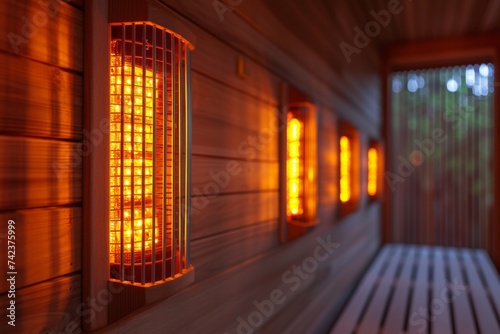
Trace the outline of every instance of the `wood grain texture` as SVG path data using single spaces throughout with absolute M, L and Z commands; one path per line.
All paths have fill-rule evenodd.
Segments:
M 64 207 L 60 208 L 52 208 L 16 211 L 0 213 L 0 249 L 7 249 L 7 220 L 15 220 L 16 268 L 18 275 L 16 281 L 16 288 L 18 289 L 56 277 L 72 273 L 81 270 L 82 244 L 82 210 L 78 207 Z M 0 284 L 0 295 L 8 290 L 8 283 L 5 279 Z
M 337 205 L 339 193 L 338 185 L 336 181 L 338 178 L 338 143 L 339 137 L 337 124 L 337 120 L 332 111 L 326 108 L 320 108 L 319 116 L 318 129 L 318 202 L 320 206 L 328 206 Z
M 12 327 L 7 324 L 7 308 L 10 301 L 5 293 L 5 295 L 0 296 L 0 316 L 2 320 L 0 323 L 0 331 L 3 333 L 44 333 L 72 333 L 79 332 L 81 325 L 81 320 L 80 316 L 81 308 L 81 276 L 76 274 L 74 275 L 64 276 L 16 291 L 15 306 L 16 304 L 16 327 Z M 97 302 L 94 312 L 98 312 L 102 307 L 102 303 Z
M 253 257 L 263 253 L 278 245 L 278 225 L 276 219 L 262 223 L 244 227 L 191 242 L 191 249 L 192 263 L 196 265 L 195 281 L 199 282 L 207 278 L 211 277 Z
M 498 273 L 494 272 L 494 267 L 483 251 L 465 249 L 389 244 L 384 247 L 369 270 L 364 274 L 363 282 L 359 285 L 340 318 L 330 333 L 369 333 L 378 332 L 382 329 L 384 333 L 440 333 L 444 334 L 459 333 L 495 333 L 499 331 L 494 302 L 488 289 L 498 285 Z M 421 312 L 429 307 L 428 317 Z M 482 280 L 479 276 L 490 276 L 490 279 Z
M 205 77 L 199 74 L 193 73 L 193 86 L 192 90 L 193 100 L 193 153 L 198 154 L 229 157 L 239 159 L 277 161 L 278 141 L 277 136 L 280 126 L 275 107 Z
M 204 198 L 193 198 L 192 203 L 194 206 L 192 214 L 191 231 L 191 237 L 193 241 L 217 234 L 240 229 L 247 226 L 257 224 L 265 221 L 276 220 L 278 217 L 278 196 L 276 191 L 273 192 L 233 194 L 229 196 L 222 195 L 212 198 L 207 198 L 205 203 Z
M 61 205 L 81 202 L 82 196 L 82 168 L 76 155 L 80 152 L 80 145 L 75 143 L 17 137 L 0 136 L 0 155 L 7 158 L 0 160 L 0 207 L 0 211 L 15 210 L 30 208 Z
M 476 334 L 477 332 L 475 321 L 468 295 L 464 293 L 457 296 L 452 306 L 454 314 L 460 314 L 460 317 L 454 316 L 454 323 L 457 334 Z M 465 285 L 466 280 L 462 271 L 462 265 L 458 257 L 458 252 L 454 249 L 447 252 L 448 258 L 450 263 L 449 270 L 450 277 L 452 277 L 455 284 L 460 285 Z M 491 262 L 487 265 L 491 267 Z
M 199 156 L 192 156 L 192 162 L 193 166 L 192 171 L 192 194 L 196 196 L 200 193 L 204 195 L 211 195 L 226 194 L 238 192 L 263 191 L 279 190 L 278 179 L 278 163 L 272 162 L 241 161 L 235 160 L 215 158 Z
M 56 67 L 29 60 L 10 54 L 0 53 L 0 109 L 0 134 L 8 134 L 63 139 L 73 139 L 78 140 L 82 138 L 83 89 L 82 77 Z
M 0 3 L 0 43 L 0 50 L 4 51 L 68 69 L 81 72 L 83 68 L 83 12 L 63 1 L 59 0 L 49 1 L 24 0 L 20 1 L 8 0 Z M 80 0 L 75 3 L 80 3 Z
M 337 232 L 344 236 L 339 238 L 340 246 L 335 253 L 335 257 L 328 265 L 325 271 L 319 274 L 315 282 L 303 293 L 286 305 L 288 306 L 271 318 L 269 322 L 263 325 L 261 329 L 261 333 L 307 333 L 313 329 L 318 332 L 326 332 L 331 328 L 332 322 L 338 315 L 350 294 L 356 282 L 376 253 L 379 246 L 379 241 L 376 237 L 376 224 L 368 223 L 368 218 L 365 224 L 352 226 L 346 225 L 351 227 Z
M 361 99 L 348 87 L 353 84 L 359 85 L 362 81 L 369 90 L 373 85 L 378 86 L 376 70 L 371 75 L 365 76 L 366 72 L 361 72 L 351 77 L 349 73 L 345 76 L 338 73 L 332 73 L 322 60 L 313 55 L 303 43 L 295 43 L 295 37 L 289 33 L 279 36 L 280 41 L 276 39 L 276 34 L 271 30 L 281 25 L 274 19 L 270 19 L 269 24 L 256 18 L 256 12 L 250 7 L 247 14 L 239 9 L 228 11 L 221 23 L 211 0 L 178 2 L 170 0 L 162 0 L 169 6 L 181 12 L 191 20 L 224 41 L 228 41 L 233 46 L 244 54 L 270 69 L 280 77 L 289 82 L 310 96 L 314 102 L 324 102 L 335 109 L 338 114 L 352 122 L 361 129 L 375 136 L 378 135 L 377 125 L 379 122 L 367 121 L 373 116 L 378 115 L 372 111 L 374 105 L 373 100 L 366 101 L 361 105 L 357 102 Z M 261 2 L 252 3 L 264 17 L 270 12 Z M 356 71 L 355 67 L 341 66 L 342 70 Z M 296 60 L 297 50 L 304 50 L 301 53 L 300 62 Z M 334 80 L 339 89 L 326 83 L 330 80 Z M 372 98 L 376 98 L 378 90 L 374 89 Z M 287 47 L 282 47 L 285 42 L 289 43 Z
M 103 190 L 103 185 L 108 184 L 109 180 L 106 161 L 109 161 L 109 153 L 108 144 L 104 142 L 103 146 L 97 146 L 95 150 L 83 160 L 83 169 L 85 177 L 83 184 L 83 214 L 85 218 L 85 224 L 83 224 L 83 259 L 82 282 L 82 299 L 94 298 L 102 291 L 108 288 L 109 270 L 109 258 L 102 255 L 107 253 L 107 247 L 109 240 L 108 220 L 109 214 L 109 193 Z M 84 54 L 85 68 L 84 95 L 85 101 L 83 118 L 85 130 L 98 129 L 103 119 L 109 119 L 109 81 L 106 77 L 109 70 L 110 54 L 101 50 L 109 50 L 110 28 L 109 30 L 108 13 L 109 5 L 107 0 L 85 0 L 85 43 Z M 108 309 L 106 308 L 96 314 L 92 321 L 83 321 L 83 330 L 90 331 L 108 324 Z M 87 304 L 85 312 L 90 308 Z
M 191 332 L 217 333 L 226 331 L 232 333 L 236 332 L 237 318 L 256 310 L 253 302 L 267 299 L 274 289 L 280 289 L 287 293 L 287 300 L 291 301 L 301 293 L 307 291 L 309 283 L 302 281 L 300 287 L 296 290 L 298 294 L 294 296 L 291 288 L 292 284 L 283 280 L 282 275 L 294 265 L 299 265 L 304 259 L 313 255 L 316 248 L 319 244 L 317 239 L 330 240 L 341 245 L 326 261 L 321 262 L 316 275 L 320 279 L 326 278 L 320 273 L 336 263 L 340 266 L 350 266 L 352 250 L 347 241 L 345 249 L 342 246 L 344 240 L 357 239 L 370 224 L 370 220 L 360 220 L 362 215 L 353 214 L 353 220 L 346 219 L 346 223 L 335 227 L 328 224 L 320 224 L 310 233 L 305 235 L 296 242 L 288 243 L 279 247 L 274 247 L 266 252 L 260 251 L 257 256 L 223 271 L 219 269 L 215 275 L 184 290 L 171 298 L 148 309 L 148 312 L 137 313 L 99 331 L 96 333 L 112 333 L 119 329 L 123 333 L 131 333 L 140 329 L 144 331 Z M 226 242 L 235 242 L 234 250 L 230 250 L 221 239 L 213 239 L 212 242 L 196 245 L 200 257 L 204 249 L 208 252 L 217 252 L 213 258 L 223 262 L 230 258 L 239 257 L 232 252 L 239 252 L 235 240 L 226 239 Z M 241 246 L 245 253 L 253 243 L 260 244 L 262 239 L 250 236 Z M 246 228 L 235 231 L 241 236 L 248 233 Z M 196 267 L 196 276 L 198 276 L 200 267 L 193 257 L 193 263 Z M 355 278 L 349 275 L 347 286 L 352 286 Z M 375 248 L 365 248 L 363 254 L 367 256 Z M 151 319 L 162 319 L 162 321 L 151 321 Z M 358 232 L 352 234 L 353 228 Z M 164 314 L 170 315 L 167 319 Z

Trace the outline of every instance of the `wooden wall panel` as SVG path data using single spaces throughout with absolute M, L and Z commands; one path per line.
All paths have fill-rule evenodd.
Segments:
M 199 154 L 240 159 L 277 161 L 278 139 L 278 124 L 276 108 L 247 95 L 208 79 L 200 75 L 194 74 L 192 91 L 193 99 L 193 154 Z
M 363 273 L 376 252 L 379 244 L 372 234 L 366 233 L 353 240 L 345 257 L 340 258 L 331 269 L 326 271 L 305 291 L 267 323 L 260 328 L 263 333 L 291 333 L 295 332 L 306 333 L 314 327 L 318 333 L 327 333 L 333 321 L 342 308 L 353 288 L 353 281 Z
M 339 136 L 338 132 L 337 119 L 329 108 L 321 108 L 319 113 L 318 132 L 318 156 L 318 178 L 319 182 L 318 193 L 318 200 L 319 206 L 329 206 L 337 204 L 339 194 L 338 183 L 338 158 Z
M 219 38 L 230 43 L 236 49 L 267 68 L 272 72 L 295 86 L 311 97 L 312 101 L 326 103 L 331 106 L 335 106 L 335 112 L 340 116 L 355 124 L 359 128 L 375 136 L 379 136 L 379 124 L 370 120 L 374 104 L 373 98 L 377 98 L 376 90 L 374 95 L 369 95 L 367 99 L 356 93 L 365 89 L 359 83 L 363 83 L 370 89 L 370 85 L 378 85 L 378 74 L 376 70 L 367 75 L 366 71 L 361 71 L 352 77 L 357 68 L 340 65 L 338 72 L 334 72 L 326 66 L 325 62 L 308 49 L 306 45 L 298 41 L 290 34 L 282 35 L 276 34 L 272 29 L 280 24 L 274 19 L 270 18 L 268 22 L 260 19 L 253 10 L 249 11 L 248 16 L 238 8 L 233 11 L 226 12 L 223 23 L 219 19 L 211 0 L 178 2 L 173 0 L 162 0 L 165 4 L 181 12 L 191 20 Z M 260 0 L 251 6 L 256 6 L 266 16 L 268 11 Z M 288 42 L 287 46 L 283 48 L 283 41 Z
M 239 192 L 250 192 L 278 190 L 278 168 L 279 164 L 275 162 L 266 162 L 233 160 L 222 158 L 215 158 L 200 156 L 193 156 L 192 161 L 192 191 L 195 196 L 200 194 L 209 195 L 225 194 Z
M 276 106 L 278 102 L 280 79 L 268 69 L 227 44 L 227 41 L 216 38 L 211 34 L 195 25 L 190 24 L 189 27 L 196 37 L 196 48 L 192 55 L 192 64 L 193 76 L 198 73 L 214 79 L 226 85 L 234 88 Z M 244 78 L 237 75 L 237 62 L 239 56 L 242 56 L 245 63 L 246 71 Z M 193 94 L 193 102 L 198 98 Z
M 195 280 L 198 282 L 227 270 L 233 266 L 242 262 L 252 257 L 263 253 L 278 245 L 278 227 L 277 220 L 273 220 L 258 224 L 237 229 L 191 242 L 192 262 L 195 266 Z
M 5 294 L 0 296 L 0 333 L 75 333 L 80 332 L 81 294 L 81 276 L 76 274 L 61 277 L 22 289 L 16 291 L 15 303 L 16 307 L 16 326 L 12 327 L 7 324 L 7 308 L 11 299 Z M 97 303 L 96 308 L 102 306 Z
M 14 328 L 16 332 L 77 332 L 81 324 L 81 315 L 82 217 L 81 201 L 83 184 L 81 159 L 85 152 L 81 152 L 83 105 L 83 1 L 39 0 L 0 1 L 0 221 L 0 248 L 6 249 L 6 223 L 10 218 L 16 222 L 16 317 L 16 327 L 8 326 L 6 314 L 9 301 L 7 280 L 0 281 L 0 333 L 10 333 Z
M 0 213 L 0 249 L 7 250 L 7 221 L 15 220 L 15 241 L 16 248 L 15 257 L 16 270 L 19 274 L 16 280 L 16 288 L 18 289 L 56 277 L 72 273 L 81 270 L 82 244 L 81 232 L 82 226 L 82 211 L 80 207 L 57 207 L 53 208 L 26 210 Z M 8 284 L 7 280 L 0 280 L 0 295 L 8 290 Z
M 220 195 L 213 198 L 206 198 L 194 197 L 191 202 L 193 203 L 191 236 L 192 240 L 196 240 L 230 231 L 237 230 L 247 226 L 271 220 L 277 220 L 278 216 L 278 195 L 277 191 L 272 191 L 268 192 L 258 192 L 227 195 Z
M 6 0 L 0 2 L 0 50 L 27 57 L 64 68 L 79 71 L 83 71 L 83 12 L 61 0 L 54 1 L 46 0 L 39 1 L 35 0 Z M 49 7 L 41 6 L 48 3 L 57 4 Z
M 195 119 L 202 116 L 226 123 L 227 126 L 232 126 L 243 127 L 257 131 L 265 127 L 269 127 L 274 126 L 279 113 L 276 105 L 272 102 L 262 100 L 251 95 L 247 92 L 242 91 L 227 82 L 222 83 L 217 80 L 196 72 L 192 72 L 192 93 L 193 115 Z M 260 91 L 274 99 L 279 95 L 271 96 L 272 92 Z M 216 78 L 223 81 L 224 77 L 221 76 Z
M 212 278 L 194 285 L 143 313 L 137 313 L 96 333 L 112 333 L 118 330 L 122 333 L 132 333 L 138 330 L 150 332 L 164 332 L 175 333 L 182 332 L 225 333 L 235 333 L 239 317 L 243 317 L 256 310 L 254 301 L 260 302 L 268 298 L 273 289 L 281 289 L 286 295 L 286 301 L 282 307 L 287 307 L 304 292 L 309 290 L 317 283 L 334 290 L 333 298 L 343 293 L 347 293 L 357 279 L 356 272 L 363 269 L 354 267 L 351 261 L 366 261 L 374 256 L 379 240 L 373 235 L 378 233 L 378 228 L 373 219 L 368 218 L 359 212 L 346 219 L 345 223 L 332 228 L 330 224 L 323 224 L 296 241 L 265 252 L 261 251 L 259 256 L 224 271 L 217 271 Z M 292 269 L 294 265 L 300 265 L 305 258 L 313 256 L 316 247 L 321 246 L 317 238 L 325 241 L 329 240 L 340 245 L 326 261 L 320 262 L 317 270 L 312 275 L 313 281 L 301 280 L 298 288 L 292 291 L 290 282 L 283 282 L 283 274 Z M 217 246 L 217 241 L 203 245 L 199 244 L 199 254 L 204 248 L 210 251 Z M 228 257 L 237 256 L 228 251 L 222 252 L 223 245 L 218 256 Z M 339 276 L 328 277 L 329 273 L 342 276 L 342 285 L 334 287 Z M 333 318 L 335 314 L 330 313 L 322 316 L 322 322 Z M 273 321 L 281 313 L 273 313 L 272 317 Z M 323 292 L 323 303 L 329 297 Z M 262 239 L 250 238 L 257 243 Z M 373 240 L 370 244 L 365 241 L 369 239 Z M 356 240 L 360 240 L 361 244 L 356 244 Z M 325 278 L 331 285 L 326 284 Z M 288 318 L 288 322 L 293 320 Z
M 79 144 L 75 143 L 18 137 L 0 136 L 0 156 L 4 157 L 0 161 L 0 211 L 49 206 L 63 205 L 82 202 L 82 169 L 76 157 L 81 150 Z
M 211 119 L 199 117 L 193 120 L 193 133 L 192 142 L 193 154 L 238 159 L 273 161 L 277 161 L 278 148 L 277 133 L 254 131 L 239 127 L 231 126 L 226 126 L 222 123 Z M 259 140 L 259 135 L 263 140 Z
M 35 136 L 62 139 L 82 139 L 83 84 L 81 76 L 68 72 L 57 67 L 21 58 L 13 54 L 6 54 L 0 53 L 0 109 L 0 134 L 10 134 L 18 136 Z

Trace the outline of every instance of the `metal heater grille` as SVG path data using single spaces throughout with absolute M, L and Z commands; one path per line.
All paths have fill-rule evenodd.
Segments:
M 110 177 L 109 246 L 110 278 L 125 282 L 147 284 L 173 277 L 189 267 L 189 216 L 190 200 L 189 196 L 190 160 L 190 107 L 189 86 L 190 50 L 185 41 L 164 29 L 150 24 L 125 23 L 111 26 L 110 103 Z

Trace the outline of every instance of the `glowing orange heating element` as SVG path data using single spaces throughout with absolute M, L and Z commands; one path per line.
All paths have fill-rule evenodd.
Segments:
M 295 216 L 303 214 L 303 199 L 302 197 L 304 160 L 303 153 L 303 123 L 298 119 L 289 115 L 287 130 L 287 216 Z
M 121 247 L 123 238 L 124 264 L 132 264 L 132 256 L 137 264 L 143 251 L 151 253 L 153 236 L 153 202 L 154 198 L 153 189 L 154 178 L 153 173 L 153 149 L 154 85 L 154 77 L 152 72 L 139 66 L 132 67 L 126 60 L 122 67 L 122 57 L 111 54 L 111 63 L 110 90 L 111 96 L 110 109 L 110 263 L 120 263 L 122 251 Z M 155 228 L 155 243 L 158 244 L 158 228 Z
M 340 198 L 341 202 L 347 202 L 351 197 L 351 146 L 349 138 L 343 135 L 340 139 Z
M 375 196 L 377 192 L 377 164 L 378 158 L 376 149 L 372 147 L 368 151 L 368 174 L 367 191 L 370 196 Z

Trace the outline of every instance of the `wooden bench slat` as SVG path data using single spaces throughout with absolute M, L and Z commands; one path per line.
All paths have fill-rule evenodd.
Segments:
M 371 293 L 374 285 L 379 273 L 389 254 L 392 247 L 385 246 L 377 256 L 375 260 L 365 275 L 362 281 L 339 319 L 330 333 L 331 334 L 344 334 L 353 332 L 357 324 L 360 314 L 364 308 L 365 302 Z
M 485 277 L 491 297 L 494 303 L 496 308 L 497 314 L 500 314 L 500 278 L 497 272 L 494 271 L 494 266 L 492 262 L 486 253 L 482 250 L 476 250 L 475 255 L 477 260 L 476 262 L 480 268 Z
M 434 248 L 433 254 L 434 254 L 433 272 L 432 293 L 432 298 L 429 306 L 431 313 L 431 321 L 432 333 L 448 334 L 447 333 L 452 334 L 453 330 L 451 319 L 450 304 L 442 297 L 446 298 L 448 292 L 447 281 L 445 271 L 445 266 L 444 253 L 442 248 Z
M 459 334 L 500 333 L 499 311 L 500 307 L 500 278 L 487 254 L 481 250 L 462 249 L 391 244 L 384 246 L 362 279 L 330 333 L 331 334 L 409 334 L 414 333 Z
M 473 304 L 479 327 L 480 333 L 500 333 L 500 327 L 496 319 L 496 316 L 488 300 L 487 294 L 484 288 L 470 254 L 468 251 L 462 251 L 466 273 L 469 281 L 469 285 L 472 297 Z
M 400 334 L 404 329 L 405 323 L 405 319 L 409 297 L 409 293 L 412 281 L 412 272 L 416 251 L 415 247 L 409 246 L 407 249 L 407 253 L 401 273 L 396 285 L 394 295 L 391 301 L 383 328 L 382 332 L 385 334 Z
M 380 328 L 381 323 L 385 306 L 389 300 L 389 295 L 395 279 L 396 271 L 402 255 L 403 246 L 397 246 L 393 248 L 391 257 L 390 257 L 388 266 L 383 275 L 381 276 L 374 295 L 370 302 L 367 310 L 363 317 L 357 332 L 359 334 L 371 334 L 376 329 Z
M 477 332 L 470 303 L 469 303 L 467 291 L 463 291 L 465 284 L 465 279 L 464 279 L 461 271 L 456 249 L 450 249 L 448 252 L 448 259 L 451 282 L 455 287 L 452 292 L 452 305 L 454 313 L 454 317 L 455 329 L 457 334 L 476 334 Z
M 411 304 L 408 321 L 408 328 L 407 332 L 410 334 L 423 334 L 428 333 L 428 324 L 425 320 L 426 318 L 421 315 L 419 309 L 428 307 L 428 277 L 429 255 L 429 250 L 426 246 L 422 248 L 419 248 L 419 257 L 417 261 L 418 262 L 417 273 L 412 296 Z

